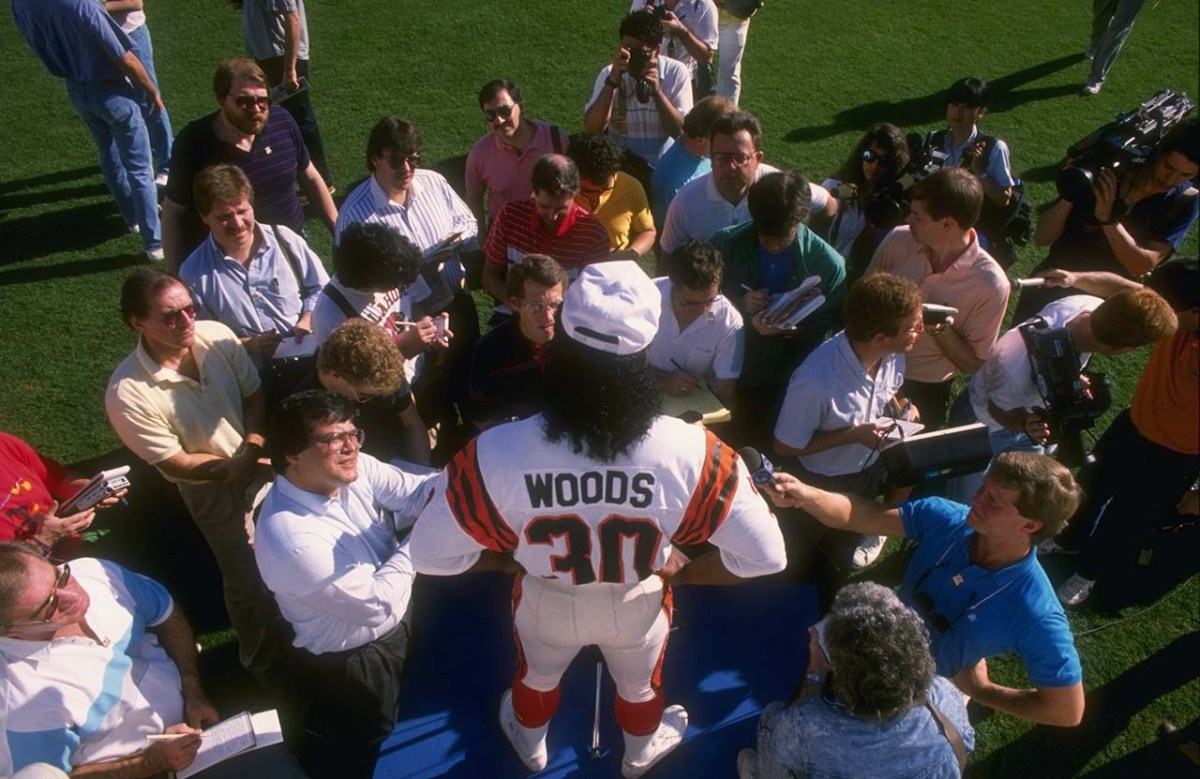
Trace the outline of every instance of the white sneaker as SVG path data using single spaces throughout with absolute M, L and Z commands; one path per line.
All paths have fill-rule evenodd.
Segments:
M 864 568 L 872 564 L 879 556 L 882 551 L 885 540 L 883 536 L 875 535 L 864 535 L 852 554 L 851 567 L 856 570 Z
M 505 690 L 500 703 L 499 720 L 503 732 L 521 761 L 530 771 L 538 772 L 544 769 L 548 762 L 548 756 L 546 744 L 545 731 L 532 748 L 524 746 L 522 742 L 527 740 L 525 734 L 529 731 L 518 723 L 512 703 L 512 690 Z
M 1095 51 L 1092 45 L 1090 43 L 1084 53 L 1084 57 L 1089 61 L 1094 61 Z
M 635 764 L 626 756 L 622 763 L 622 776 L 626 779 L 637 779 L 648 771 L 681 743 L 688 724 L 688 714 L 681 705 L 671 705 L 664 710 L 659 728 L 654 734 L 646 751 L 646 758 Z
M 1060 601 L 1067 606 L 1077 606 L 1084 602 L 1089 596 L 1091 590 L 1096 582 L 1085 578 L 1077 574 L 1073 574 L 1057 588 L 1056 593 Z
M 743 748 L 738 753 L 736 762 L 738 779 L 758 779 L 757 769 L 758 759 L 757 752 L 753 749 L 747 748 Z
M 164 172 L 159 172 L 156 176 L 154 180 L 156 187 L 161 188 L 165 188 L 167 185 L 169 179 L 168 174 Z
M 165 261 L 165 251 L 160 247 L 146 250 L 146 255 L 149 260 L 155 262 L 161 262 Z
M 1081 89 L 1080 94 L 1084 96 L 1090 96 L 1098 94 L 1102 88 L 1102 82 L 1092 82 L 1087 84 Z
M 140 235 L 140 225 L 136 224 L 131 225 L 127 225 L 127 232 L 132 235 Z

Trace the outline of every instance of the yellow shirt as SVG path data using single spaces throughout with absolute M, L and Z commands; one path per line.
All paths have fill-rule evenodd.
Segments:
M 654 229 L 653 218 L 644 188 L 635 178 L 623 172 L 618 172 L 613 189 L 601 197 L 600 201 L 593 215 L 606 228 L 612 250 L 622 250 L 628 248 L 632 238 L 645 231 Z M 576 199 L 583 208 L 589 208 L 588 202 Z
M 147 463 L 155 465 L 181 452 L 233 456 L 245 436 L 242 401 L 260 389 L 260 379 L 244 348 L 234 333 L 224 325 L 214 321 L 196 321 L 193 350 L 201 378 L 199 382 L 156 363 L 139 340 L 137 348 L 120 363 L 112 375 L 106 392 L 105 405 L 110 422 L 124 444 Z M 173 478 L 163 473 L 169 481 L 187 481 Z

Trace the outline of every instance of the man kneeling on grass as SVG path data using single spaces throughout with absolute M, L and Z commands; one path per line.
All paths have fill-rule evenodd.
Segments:
M 1084 709 L 1081 667 L 1067 620 L 1033 547 L 1061 531 L 1080 503 L 1081 492 L 1068 468 L 1046 456 L 1027 452 L 1005 452 L 993 461 L 982 486 L 969 506 L 939 498 L 926 498 L 891 507 L 864 499 L 816 489 L 789 475 L 778 473 L 770 496 L 778 506 L 800 508 L 827 526 L 867 534 L 908 537 L 918 542 L 899 589 L 900 599 L 921 614 L 929 631 L 937 672 L 952 678 L 959 688 L 979 703 L 1033 722 L 1063 726 L 1079 725 Z M 989 681 L 986 658 L 1012 651 L 1021 657 L 1033 689 L 1013 689 Z

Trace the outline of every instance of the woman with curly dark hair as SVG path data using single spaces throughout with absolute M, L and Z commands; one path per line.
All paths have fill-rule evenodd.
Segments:
M 839 198 L 838 212 L 826 230 L 827 241 L 846 259 L 848 283 L 862 275 L 884 231 L 871 223 L 866 214 L 866 206 L 880 184 L 891 179 L 908 164 L 910 157 L 909 147 L 900 128 L 888 123 L 872 126 L 864 135 L 852 153 L 832 176 L 823 182 L 823 186 Z
M 738 779 L 770 779 L 794 776 L 871 776 L 879 779 L 920 776 L 930 779 L 959 779 L 967 752 L 974 748 L 974 732 L 968 722 L 963 696 L 948 679 L 935 675 L 928 634 L 920 616 L 903 604 L 892 590 L 875 583 L 865 582 L 848 585 L 838 593 L 826 618 L 809 629 L 809 663 L 800 689 L 790 703 L 775 702 L 766 707 L 758 725 L 757 750 L 742 749 L 737 758 Z

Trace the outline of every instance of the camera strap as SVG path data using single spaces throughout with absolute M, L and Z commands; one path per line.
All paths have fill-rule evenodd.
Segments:
M 617 113 L 615 121 L 618 135 L 622 137 L 627 137 L 628 133 L 628 124 L 627 117 L 628 111 L 627 98 L 624 87 L 624 74 L 622 80 L 617 90 Z

